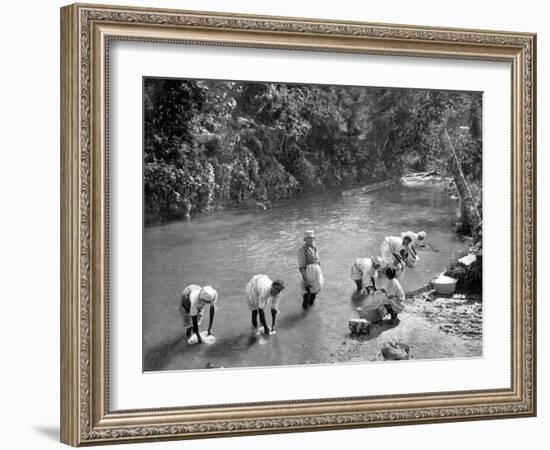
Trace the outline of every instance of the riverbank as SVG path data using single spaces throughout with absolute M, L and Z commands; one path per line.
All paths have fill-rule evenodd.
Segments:
M 376 361 L 384 360 L 381 350 L 386 342 L 396 342 L 410 347 L 410 359 L 466 358 L 482 356 L 482 346 L 483 310 L 481 297 L 477 295 L 456 294 L 449 296 L 439 295 L 432 290 L 407 297 L 405 311 L 399 315 L 399 324 L 392 325 L 387 321 L 372 324 L 370 334 L 362 336 L 350 336 L 342 340 L 336 352 L 330 355 L 329 363 Z
M 225 202 L 213 202 L 210 208 L 202 210 L 195 210 L 192 214 L 190 208 L 185 214 L 172 218 L 154 217 L 150 215 L 145 215 L 144 225 L 146 229 L 155 227 L 168 225 L 172 223 L 179 223 L 183 220 L 189 222 L 200 220 L 210 217 L 215 218 L 217 214 L 225 212 L 232 212 L 243 213 L 247 212 L 256 213 L 260 213 L 272 209 L 296 202 L 306 201 L 313 198 L 318 195 L 332 195 L 346 197 L 352 197 L 356 195 L 364 195 L 373 193 L 382 189 L 390 187 L 400 183 L 401 179 L 397 177 L 385 178 L 381 181 L 367 183 L 363 182 L 348 183 L 343 185 L 326 187 L 322 186 L 313 187 L 306 190 L 296 191 L 291 195 L 274 199 L 265 199 L 258 200 L 254 198 L 243 199 L 238 201 L 234 200 L 228 200 Z

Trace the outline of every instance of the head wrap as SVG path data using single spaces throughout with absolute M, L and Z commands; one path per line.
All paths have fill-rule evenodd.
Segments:
M 313 230 L 308 230 L 304 232 L 304 239 L 310 238 L 315 239 L 315 234 Z
M 214 289 L 210 286 L 204 286 L 201 290 L 199 297 L 202 300 L 207 302 L 211 302 L 217 299 L 217 293 L 215 289 Z

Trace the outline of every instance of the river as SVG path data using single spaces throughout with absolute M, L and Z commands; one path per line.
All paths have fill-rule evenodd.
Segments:
M 175 222 L 145 229 L 143 240 L 143 329 L 144 371 L 167 370 L 266 366 L 333 362 L 336 348 L 349 333 L 348 320 L 357 316 L 350 299 L 356 284 L 349 278 L 350 266 L 355 258 L 379 254 L 383 237 L 409 230 L 427 232 L 427 244 L 436 251 L 422 251 L 417 266 L 405 273 L 401 281 L 405 292 L 417 289 L 441 272 L 467 245 L 454 233 L 450 222 L 455 207 L 441 184 L 421 183 L 416 185 L 397 184 L 368 194 L 343 195 L 338 192 L 329 192 L 278 203 L 271 209 L 257 213 L 249 211 L 226 211 L 200 216 L 189 222 Z M 219 296 L 213 331 L 217 341 L 211 345 L 187 345 L 178 308 L 180 292 L 184 286 L 191 283 L 202 285 L 211 284 L 218 290 Z M 255 273 L 265 273 L 273 279 L 279 278 L 285 281 L 277 323 L 278 334 L 268 337 L 267 341 L 250 338 L 250 314 L 246 305 L 244 287 Z M 300 276 L 297 269 L 297 249 L 303 244 L 302 236 L 305 229 L 315 229 L 325 284 L 313 308 L 305 312 L 301 309 Z M 201 327 L 206 328 L 209 319 L 206 315 Z M 268 312 L 265 317 L 272 323 Z

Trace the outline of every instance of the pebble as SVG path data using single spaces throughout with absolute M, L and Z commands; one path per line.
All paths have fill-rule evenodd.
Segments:
M 410 358 L 410 349 L 409 345 L 399 342 L 392 341 L 390 342 L 386 342 L 382 345 L 381 352 L 382 356 L 387 360 L 402 360 Z

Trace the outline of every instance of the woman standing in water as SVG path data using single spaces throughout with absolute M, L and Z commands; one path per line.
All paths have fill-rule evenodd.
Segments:
M 309 230 L 304 233 L 304 245 L 298 250 L 298 260 L 299 270 L 302 277 L 302 290 L 303 298 L 302 307 L 306 309 L 314 304 L 317 294 L 321 291 L 324 281 L 323 275 L 321 270 L 319 254 L 315 244 L 315 235 L 313 230 Z

